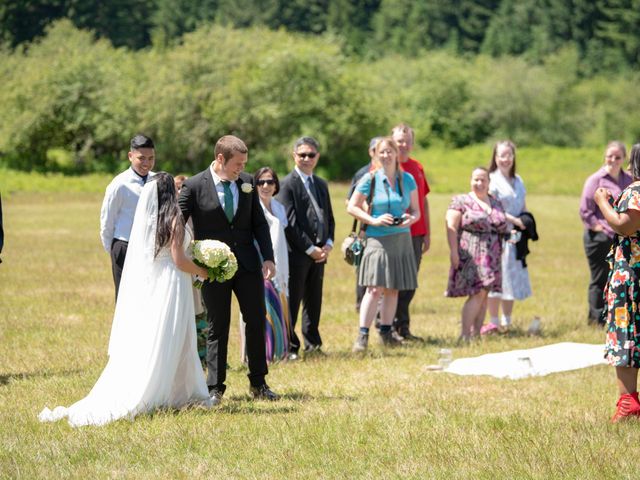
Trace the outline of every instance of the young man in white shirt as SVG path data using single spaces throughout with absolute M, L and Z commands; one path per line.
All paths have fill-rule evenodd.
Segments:
M 131 139 L 128 157 L 131 164 L 130 168 L 116 176 L 107 187 L 101 210 L 100 223 L 100 236 L 105 251 L 110 254 L 111 258 L 116 298 L 117 300 L 118 291 L 134 217 L 139 197 L 143 187 L 149 177 L 153 175 L 152 169 L 155 163 L 155 148 L 152 139 L 139 133 Z

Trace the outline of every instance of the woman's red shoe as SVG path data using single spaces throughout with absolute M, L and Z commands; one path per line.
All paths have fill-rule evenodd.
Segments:
M 632 416 L 640 416 L 640 403 L 638 395 L 638 392 L 635 392 L 631 394 L 625 394 L 621 395 L 617 403 L 616 411 L 611 419 L 611 423 L 615 423 L 627 417 Z

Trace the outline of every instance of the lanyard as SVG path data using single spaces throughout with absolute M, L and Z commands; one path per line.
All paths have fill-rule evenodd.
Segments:
M 385 189 L 385 191 L 387 195 L 387 210 L 390 214 L 391 212 L 390 197 L 390 185 L 386 176 L 384 176 L 383 179 L 383 185 Z M 398 180 L 398 175 L 397 172 L 395 176 L 396 184 L 397 186 Z M 399 194 L 402 198 L 402 190 L 400 187 L 399 191 L 400 190 Z

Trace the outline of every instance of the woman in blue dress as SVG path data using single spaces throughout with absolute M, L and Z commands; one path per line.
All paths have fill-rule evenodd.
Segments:
M 416 184 L 412 176 L 399 168 L 398 157 L 398 147 L 391 137 L 385 137 L 377 143 L 373 160 L 373 171 L 361 179 L 349 201 L 347 211 L 366 226 L 366 243 L 358 273 L 358 284 L 367 288 L 359 310 L 359 333 L 353 348 L 353 352 L 363 352 L 368 348 L 369 328 L 376 315 L 380 303 L 380 326 L 381 343 L 385 346 L 394 346 L 401 343 L 392 336 L 391 327 L 396 310 L 399 290 L 413 290 L 417 288 L 417 267 L 410 234 L 410 226 L 420 219 L 420 214 Z M 366 201 L 373 186 L 371 205 L 367 206 Z

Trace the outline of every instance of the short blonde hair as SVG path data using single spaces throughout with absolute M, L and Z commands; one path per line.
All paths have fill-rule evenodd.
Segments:
M 412 146 L 414 142 L 414 132 L 412 128 L 408 125 L 404 123 L 400 123 L 392 128 L 391 133 L 391 135 L 393 135 L 397 132 L 408 134 L 410 138 Z

